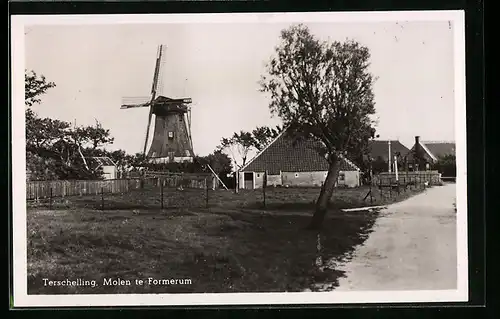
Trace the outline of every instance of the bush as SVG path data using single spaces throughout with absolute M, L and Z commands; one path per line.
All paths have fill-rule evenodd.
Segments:
M 455 155 L 447 155 L 440 157 L 437 162 L 433 165 L 433 169 L 438 171 L 445 177 L 456 177 L 456 159 Z

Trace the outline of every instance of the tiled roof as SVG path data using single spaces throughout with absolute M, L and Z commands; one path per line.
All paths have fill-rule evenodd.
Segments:
M 455 143 L 451 142 L 428 142 L 420 141 L 419 143 L 424 151 L 423 155 L 425 160 L 430 161 L 436 161 L 440 157 L 444 155 L 455 154 Z M 412 152 L 415 148 L 415 145 L 412 146 Z M 413 158 L 412 154 L 410 154 L 409 159 Z
M 267 170 L 269 174 L 279 174 L 280 171 L 285 172 L 301 172 L 324 171 L 328 170 L 328 161 L 316 151 L 317 144 L 311 140 L 297 142 L 294 146 L 292 138 L 285 134 L 281 134 L 266 148 L 254 157 L 241 171 L 246 171 L 263 172 Z M 358 170 L 357 166 L 344 157 L 341 161 L 340 171 L 349 171 Z
M 455 153 L 455 143 L 451 142 L 422 142 L 433 155 L 437 158 L 438 158 L 445 155 L 454 155 Z
M 384 161 L 388 161 L 388 151 L 389 153 L 388 144 L 389 140 L 375 140 L 370 142 L 369 146 L 371 158 L 375 159 L 381 157 Z M 410 150 L 400 142 L 397 140 L 391 140 L 391 152 L 394 156 L 398 151 L 402 157 L 408 154 Z

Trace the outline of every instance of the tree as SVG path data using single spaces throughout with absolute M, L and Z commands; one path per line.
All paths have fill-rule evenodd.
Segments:
M 248 154 L 251 151 L 255 144 L 252 133 L 248 132 L 242 130 L 238 133 L 235 132 L 232 137 L 228 138 L 222 138 L 221 144 L 217 149 L 221 151 L 226 151 L 230 153 L 238 169 L 245 165 L 247 160 Z M 241 165 L 238 161 L 236 155 L 238 154 L 241 159 Z
M 107 156 L 106 152 L 100 148 L 113 142 L 113 138 L 109 134 L 109 130 L 106 130 L 99 126 L 95 127 L 89 126 L 85 127 L 71 128 L 71 124 L 68 122 L 39 117 L 29 108 L 26 112 L 26 148 L 28 155 L 26 160 L 33 160 L 33 163 L 29 163 L 29 170 L 38 168 L 46 173 L 36 173 L 31 176 L 45 176 L 48 178 L 54 175 L 59 179 L 96 179 L 100 178 L 100 172 L 99 168 L 93 166 L 88 163 L 87 158 L 97 156 Z M 47 166 L 40 164 L 45 161 Z M 51 174 L 47 173 L 49 170 Z
M 265 147 L 273 140 L 282 132 L 282 127 L 280 126 L 276 126 L 275 128 L 271 128 L 266 126 L 260 126 L 253 130 L 252 133 L 254 147 L 259 151 L 260 151 Z
M 241 131 L 239 133 L 235 132 L 231 138 L 221 138 L 221 145 L 217 147 L 217 151 L 225 151 L 230 154 L 235 164 L 236 168 L 241 168 L 246 164 L 250 151 L 255 150 L 260 151 L 282 132 L 283 128 L 278 125 L 275 127 L 259 126 L 252 130 L 251 132 Z M 237 154 L 241 159 L 241 163 L 238 162 Z
M 378 174 L 382 172 L 387 172 L 388 168 L 388 162 L 380 156 L 379 156 L 373 160 L 372 163 L 372 170 L 373 174 Z
M 208 164 L 214 171 L 219 178 L 227 187 L 231 187 L 232 179 L 228 178 L 228 174 L 232 173 L 232 163 L 231 158 L 220 150 L 216 149 L 214 152 L 206 156 L 197 158 L 198 163 L 204 166 Z M 210 170 L 206 168 L 205 172 L 210 172 Z
M 318 144 L 317 151 L 329 161 L 329 169 L 316 203 L 316 208 L 309 228 L 319 228 L 323 222 L 338 176 L 340 159 L 347 154 L 357 153 L 366 146 L 375 133 L 374 124 L 370 117 L 375 113 L 374 100 L 372 89 L 374 78 L 368 71 L 370 54 L 367 48 L 352 40 L 341 42 L 335 41 L 331 43 L 320 41 L 314 37 L 306 26 L 299 24 L 282 31 L 279 44 L 267 65 L 266 75 L 261 77 L 261 91 L 270 94 L 269 107 L 273 115 L 279 116 L 295 140 L 311 139 Z
M 55 87 L 55 83 L 47 81 L 43 75 L 38 75 L 33 71 L 25 71 L 25 102 L 27 167 L 31 179 L 98 179 L 102 177 L 102 171 L 99 167 L 93 166 L 87 161 L 87 157 L 100 156 L 106 156 L 106 152 L 103 147 L 114 142 L 108 130 L 103 128 L 97 120 L 95 126 L 72 127 L 71 123 L 49 118 L 41 118 L 30 108 L 41 102 L 41 96 L 46 93 L 48 89 Z
M 25 70 L 25 106 L 31 106 L 36 103 L 40 103 L 40 96 L 46 93 L 47 90 L 56 86 L 55 82 L 48 82 L 43 75 L 39 76 L 33 71 Z
M 25 70 L 25 104 L 26 136 L 26 163 L 27 175 L 30 179 L 39 180 L 56 178 L 55 168 L 57 164 L 54 159 L 43 157 L 42 149 L 52 144 L 61 137 L 62 131 L 67 128 L 66 123 L 47 119 L 41 119 L 29 108 L 36 103 L 41 103 L 40 97 L 50 88 L 55 87 L 55 83 L 47 81 L 43 75 L 39 76 L 33 71 Z
M 453 154 L 447 154 L 449 155 L 444 155 L 440 157 L 439 157 L 437 162 L 433 164 L 433 169 L 437 170 L 445 177 L 456 177 L 456 156 Z
M 225 173 L 230 173 L 232 170 L 232 164 L 231 160 L 228 155 L 224 154 L 223 152 L 219 150 L 215 150 L 214 152 L 206 156 L 200 158 L 200 163 L 210 165 L 214 172 L 218 174 Z
M 87 171 L 92 171 L 93 169 L 87 162 L 86 157 L 91 156 L 97 156 L 100 154 L 95 154 L 98 148 L 108 144 L 112 144 L 114 140 L 110 135 L 109 130 L 104 129 L 98 121 L 96 121 L 96 126 L 76 127 L 72 130 L 68 132 L 67 136 L 69 141 L 70 148 L 73 148 L 79 156 L 81 160 Z
M 26 118 L 26 147 L 28 151 L 35 152 L 42 149 L 48 149 L 54 145 L 54 143 L 64 138 L 68 133 L 71 125 L 67 122 L 45 118 L 38 117 L 29 107 L 25 112 Z

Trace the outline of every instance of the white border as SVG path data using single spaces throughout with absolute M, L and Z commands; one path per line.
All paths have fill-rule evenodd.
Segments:
M 57 15 L 11 16 L 12 98 L 12 160 L 13 220 L 14 238 L 13 242 L 14 274 L 14 307 L 109 306 L 182 305 L 223 305 L 294 304 L 379 303 L 417 302 L 447 302 L 468 300 L 467 220 L 466 128 L 465 105 L 465 23 L 463 11 L 417 11 L 393 12 L 321 13 L 278 13 L 198 14 L 142 15 Z M 130 24 L 189 23 L 223 23 L 326 22 L 360 22 L 403 21 L 452 21 L 454 25 L 455 78 L 457 181 L 457 259 L 458 289 L 441 291 L 386 291 L 340 292 L 266 293 L 188 294 L 144 294 L 112 295 L 27 295 L 26 211 L 25 198 L 26 193 L 24 103 L 24 27 L 30 25 L 88 25 L 125 23 Z

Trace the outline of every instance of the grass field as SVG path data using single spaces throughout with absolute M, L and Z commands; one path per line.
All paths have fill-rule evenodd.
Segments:
M 266 207 L 263 207 L 262 191 L 242 191 L 238 194 L 223 190 L 209 191 L 209 208 L 203 191 L 188 190 L 164 193 L 169 202 L 160 210 L 158 190 L 145 190 L 106 197 L 103 211 L 100 196 L 75 197 L 58 201 L 51 207 L 28 207 L 27 216 L 28 238 L 28 290 L 29 294 L 207 292 L 257 292 L 302 291 L 317 282 L 335 282 L 343 274 L 338 270 L 319 271 L 314 263 L 320 253 L 323 259 L 343 256 L 365 240 L 377 216 L 377 212 L 341 212 L 341 208 L 357 207 L 371 205 L 369 200 L 363 201 L 368 189 L 363 187 L 354 189 L 337 189 L 333 197 L 331 206 L 321 231 L 322 250 L 318 253 L 316 249 L 318 232 L 304 229 L 310 220 L 319 188 L 269 188 L 266 192 Z M 409 190 L 398 195 L 393 193 L 391 199 L 374 191 L 374 206 L 402 200 L 422 190 Z M 98 286 L 50 286 L 48 281 L 65 281 L 95 281 Z M 190 284 L 160 282 L 165 279 L 190 279 Z M 118 284 L 104 285 L 109 279 L 118 280 Z M 148 283 L 148 278 L 159 280 L 158 284 Z M 135 279 L 144 280 L 144 284 L 137 283 Z

